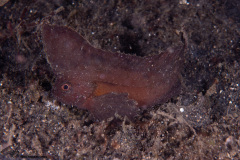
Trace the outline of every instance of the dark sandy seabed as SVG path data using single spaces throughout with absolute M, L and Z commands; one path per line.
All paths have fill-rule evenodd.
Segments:
M 130 1 L 126 0 L 114 1 L 103 0 L 95 1 L 84 0 L 80 1 L 48 0 L 1 0 L 0 5 L 0 95 L 0 159 L 137 159 L 240 159 L 240 110 L 240 16 L 240 2 L 236 0 L 166 0 Z M 125 119 L 111 120 L 100 122 L 93 122 L 89 116 L 89 112 L 81 110 L 76 107 L 62 104 L 51 95 L 51 90 L 55 78 L 51 68 L 46 59 L 41 38 L 41 25 L 43 21 L 53 24 L 69 26 L 84 36 L 93 46 L 111 51 L 118 51 L 128 54 L 135 54 L 142 56 L 157 54 L 171 46 L 178 46 L 180 41 L 186 43 L 184 67 L 181 74 L 182 90 L 179 96 L 174 97 L 166 103 L 155 106 L 144 112 L 133 123 Z

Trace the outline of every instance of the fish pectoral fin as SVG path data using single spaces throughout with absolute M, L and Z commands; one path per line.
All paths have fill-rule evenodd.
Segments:
M 127 116 L 130 120 L 134 120 L 134 117 L 138 114 L 139 110 L 139 109 L 137 106 L 137 102 L 133 100 L 128 98 L 128 94 L 124 93 L 109 93 L 100 96 L 94 97 L 91 99 L 89 99 L 87 103 L 85 103 L 87 109 L 93 114 L 94 118 L 98 119 L 99 120 L 105 120 L 111 117 L 114 117 L 116 113 L 117 114 L 121 116 Z

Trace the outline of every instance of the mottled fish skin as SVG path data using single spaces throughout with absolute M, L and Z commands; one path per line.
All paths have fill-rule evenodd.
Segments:
M 82 36 L 68 27 L 53 25 L 43 24 L 42 29 L 42 38 L 47 58 L 56 76 L 56 81 L 53 87 L 53 95 L 60 101 L 66 104 L 78 106 L 80 108 L 89 110 L 97 119 L 102 120 L 111 117 L 116 113 L 122 116 L 127 116 L 131 119 L 135 116 L 139 108 L 144 108 L 165 102 L 169 99 L 178 94 L 181 86 L 179 78 L 179 74 L 181 71 L 183 60 L 183 46 L 175 48 L 169 48 L 167 51 L 157 55 L 142 57 L 120 53 L 115 53 L 95 48 L 88 43 Z

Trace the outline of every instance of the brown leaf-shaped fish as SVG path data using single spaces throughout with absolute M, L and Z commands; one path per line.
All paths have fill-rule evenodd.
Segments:
M 56 75 L 56 81 L 53 90 L 53 95 L 60 101 L 64 103 L 77 106 L 80 108 L 87 109 L 99 120 L 106 119 L 113 116 L 116 113 L 122 116 L 134 117 L 139 108 L 143 108 L 164 102 L 179 92 L 180 85 L 179 74 L 181 67 L 181 58 L 183 54 L 183 47 L 175 48 L 171 48 L 161 54 L 157 55 L 142 57 L 119 53 L 114 53 L 95 48 L 88 43 L 83 37 L 73 30 L 66 27 L 53 25 L 44 24 L 42 27 L 42 37 L 45 51 L 47 55 L 47 58 Z

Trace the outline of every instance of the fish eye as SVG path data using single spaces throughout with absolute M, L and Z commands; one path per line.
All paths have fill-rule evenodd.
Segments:
M 71 88 L 70 84 L 66 84 L 68 83 L 64 84 L 61 86 L 61 88 L 64 92 L 65 91 L 69 90 Z

